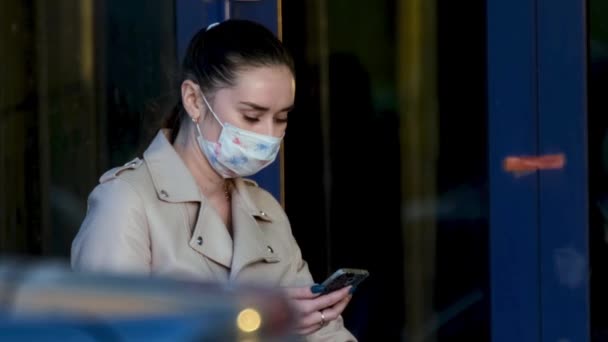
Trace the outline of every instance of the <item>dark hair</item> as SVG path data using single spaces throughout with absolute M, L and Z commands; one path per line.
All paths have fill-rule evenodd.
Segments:
M 294 63 L 290 54 L 273 33 L 260 24 L 245 20 L 228 20 L 207 29 L 201 29 L 191 40 L 182 64 L 182 74 L 179 84 L 186 80 L 191 80 L 199 85 L 205 94 L 211 93 L 219 88 L 233 86 L 238 72 L 246 68 L 282 65 L 287 66 L 295 77 L 295 70 Z M 178 102 L 163 123 L 163 127 L 172 129 L 170 140 L 173 144 L 185 115 L 180 93 Z

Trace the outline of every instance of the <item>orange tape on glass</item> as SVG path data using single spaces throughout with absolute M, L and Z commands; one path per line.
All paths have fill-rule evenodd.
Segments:
M 566 159 L 564 154 L 552 154 L 554 155 L 534 156 L 536 157 L 524 156 L 510 156 L 505 158 L 503 166 L 506 172 L 527 172 L 539 170 L 550 170 L 563 169 Z

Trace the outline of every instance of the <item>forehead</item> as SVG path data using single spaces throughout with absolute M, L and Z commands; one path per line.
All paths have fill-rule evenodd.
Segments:
M 290 70 L 284 66 L 266 66 L 262 67 L 247 68 L 238 72 L 236 81 L 234 86 L 226 89 L 230 93 L 232 100 L 237 102 L 242 101 L 250 102 L 270 108 L 281 107 L 281 108 L 289 106 L 293 104 L 295 92 L 295 80 Z

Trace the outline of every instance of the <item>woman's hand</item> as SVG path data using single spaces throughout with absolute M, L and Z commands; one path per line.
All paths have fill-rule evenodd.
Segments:
M 298 320 L 296 326 L 296 333 L 304 335 L 310 334 L 322 328 L 323 326 L 339 317 L 353 296 L 350 293 L 351 286 L 323 295 L 312 292 L 311 287 L 302 287 L 286 288 L 287 295 L 295 309 L 298 316 Z M 320 286 L 316 285 L 313 288 Z

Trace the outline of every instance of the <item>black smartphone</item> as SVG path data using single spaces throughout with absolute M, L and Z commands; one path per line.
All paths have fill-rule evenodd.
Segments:
M 323 294 L 329 293 L 347 286 L 351 286 L 356 287 L 364 280 L 369 276 L 369 271 L 361 269 L 345 268 L 341 268 L 336 271 L 321 284 L 325 289 Z

